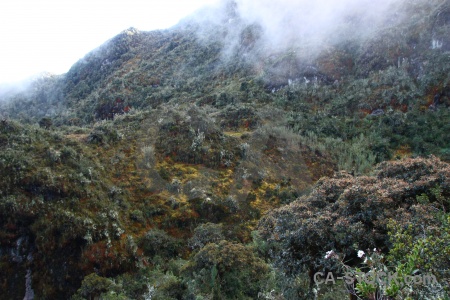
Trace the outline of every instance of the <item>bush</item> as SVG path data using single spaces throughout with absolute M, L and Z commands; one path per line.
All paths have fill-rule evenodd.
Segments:
M 208 223 L 202 224 L 195 228 L 193 236 L 190 238 L 188 243 L 189 247 L 196 250 L 202 248 L 209 243 L 216 243 L 224 239 L 223 230 L 221 224 Z
M 74 300 L 89 299 L 104 299 L 104 297 L 101 297 L 110 293 L 120 293 L 122 287 L 110 279 L 100 276 L 94 273 L 86 276 L 83 280 L 81 286 L 76 293 L 73 298 Z M 122 299 L 120 298 L 114 298 L 117 299 Z
M 39 125 L 41 128 L 48 129 L 49 129 L 53 124 L 52 120 L 49 118 L 43 118 L 39 121 Z
M 113 127 L 113 123 L 106 121 L 102 121 L 98 123 L 97 123 L 93 130 L 89 134 L 87 139 L 89 143 L 97 144 L 102 145 L 107 145 L 111 143 L 113 143 L 121 139 L 121 136 L 118 131 L 114 128 Z
M 269 267 L 264 261 L 256 256 L 252 249 L 243 245 L 221 240 L 219 243 L 209 243 L 196 254 L 194 256 L 184 271 L 188 279 L 192 279 L 188 283 L 191 293 L 197 295 L 212 296 L 216 299 L 257 299 L 258 293 L 263 287 L 267 279 Z
M 271 212 L 261 219 L 258 226 L 259 234 L 269 244 L 271 256 L 277 266 L 289 275 L 296 275 L 307 269 L 312 275 L 317 271 L 324 268 L 332 269 L 338 267 L 323 259 L 323 253 L 327 250 L 334 250 L 353 260 L 357 249 L 377 248 L 385 251 L 389 245 L 387 224 L 391 218 L 408 225 L 414 215 L 423 221 L 432 216 L 420 207 L 425 207 L 424 203 L 419 207 L 413 206 L 416 195 L 423 193 L 430 194 L 437 183 L 442 186 L 444 196 L 450 194 L 450 166 L 434 157 L 428 159 L 416 158 L 397 162 L 385 162 L 378 166 L 376 176 L 354 177 L 346 173 L 338 173 L 334 178 L 320 180 L 313 191 L 309 195 Z M 442 205 L 448 210 L 448 203 Z
M 165 231 L 158 229 L 152 229 L 145 234 L 139 241 L 139 247 L 143 249 L 145 255 L 152 257 L 158 255 L 167 258 L 177 256 L 181 249 L 181 242 L 175 238 L 168 235 Z

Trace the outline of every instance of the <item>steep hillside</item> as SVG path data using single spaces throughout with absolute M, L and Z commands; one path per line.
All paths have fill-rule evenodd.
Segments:
M 327 36 L 276 44 L 270 43 L 264 24 L 247 19 L 232 0 L 187 18 L 171 29 L 149 32 L 128 28 L 75 63 L 66 75 L 40 77 L 25 90 L 0 95 L 0 267 L 1 299 L 23 299 L 25 295 L 39 299 L 223 299 L 254 299 L 264 294 L 265 299 L 301 299 L 311 297 L 312 290 L 302 286 L 305 269 L 320 270 L 325 247 L 333 247 L 351 257 L 359 244 L 390 251 L 387 222 L 401 212 L 404 225 L 416 210 L 416 197 L 424 194 L 432 200 L 419 209 L 434 210 L 439 198 L 432 193 L 437 187 L 448 200 L 448 163 L 450 156 L 450 8 L 448 1 L 396 1 L 376 22 L 365 15 L 349 15 Z M 327 228 L 321 222 L 350 220 L 351 227 Z M 332 289 L 320 291 L 322 296 L 337 299 L 344 294 Z M 420 167 L 432 179 L 414 174 Z M 375 176 L 369 176 L 379 162 Z M 317 264 L 304 262 L 307 256 Z M 448 210 L 447 203 L 436 209 Z M 376 209 L 372 203 L 384 202 Z
M 357 147 L 360 142 L 369 152 L 363 154 L 369 165 L 405 152 L 420 155 L 432 153 L 448 159 L 449 152 L 447 123 L 449 102 L 448 37 L 450 9 L 445 1 L 425 2 L 420 1 L 403 3 L 384 16 L 384 23 L 368 32 L 352 33 L 352 28 L 366 24 L 357 19 L 349 21 L 328 40 L 318 46 L 314 43 L 292 44 L 287 51 L 269 47 L 263 36 L 263 28 L 257 24 L 241 19 L 232 6 L 220 14 L 216 21 L 188 19 L 171 29 L 153 32 L 143 32 L 130 28 L 87 55 L 73 66 L 66 75 L 38 80 L 31 89 L 13 96 L 13 100 L 3 104 L 2 115 L 35 123 L 44 117 L 49 117 L 55 125 L 91 126 L 94 122 L 133 110 L 146 110 L 183 104 L 193 104 L 211 111 L 220 124 L 254 126 L 270 123 L 274 116 L 264 115 L 264 110 L 275 108 L 285 113 L 276 117 L 277 125 L 287 127 L 304 137 L 312 138 L 319 148 L 329 148 L 332 153 L 340 142 Z M 243 113 L 245 119 L 251 118 L 250 122 L 236 121 L 236 113 Z M 369 169 L 345 162 L 340 162 L 346 168 Z

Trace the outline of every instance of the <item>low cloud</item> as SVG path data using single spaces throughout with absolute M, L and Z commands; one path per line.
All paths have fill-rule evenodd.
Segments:
M 356 38 L 369 34 L 388 22 L 394 22 L 399 21 L 400 15 L 392 16 L 391 12 L 394 4 L 403 0 L 342 0 L 338 1 L 332 0 L 280 0 L 276 1 L 268 0 L 237 0 L 237 10 L 240 16 L 245 22 L 259 24 L 263 30 L 263 36 L 268 46 L 273 49 L 283 49 L 290 47 L 309 45 L 320 45 L 326 43 L 339 43 L 341 39 Z
M 293 49 L 305 49 L 311 56 L 315 51 L 319 52 L 330 45 L 334 45 L 352 40 L 369 38 L 387 26 L 394 26 L 401 23 L 408 14 L 402 13 L 408 1 L 404 0 L 313 0 L 234 0 L 226 0 L 218 2 L 215 6 L 198 12 L 192 19 L 199 23 L 198 35 L 208 41 L 212 39 L 220 40 L 225 46 L 225 52 L 229 53 L 231 49 L 242 45 L 242 31 L 249 26 L 253 26 L 258 29 L 258 49 L 264 48 L 266 53 L 270 53 Z M 215 24 L 220 28 L 227 27 L 227 34 L 211 31 Z

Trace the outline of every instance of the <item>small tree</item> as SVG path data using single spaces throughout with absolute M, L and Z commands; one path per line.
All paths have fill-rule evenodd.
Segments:
M 269 269 L 267 264 L 261 259 L 256 256 L 252 249 L 241 244 L 234 243 L 223 240 L 218 243 L 209 243 L 204 247 L 191 259 L 189 264 L 185 270 L 187 277 L 194 280 L 189 281 L 191 292 L 197 295 L 208 295 L 213 297 L 213 299 L 256 299 L 261 288 L 267 278 Z
M 39 122 L 39 125 L 41 128 L 48 129 L 53 125 L 53 123 L 51 119 L 47 117 L 42 118 Z

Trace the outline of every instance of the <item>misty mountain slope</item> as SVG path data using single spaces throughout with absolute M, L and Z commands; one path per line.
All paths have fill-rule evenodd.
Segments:
M 126 30 L 76 63 L 54 88 L 48 88 L 46 96 L 26 95 L 17 97 L 29 105 L 16 105 L 7 109 L 12 116 L 17 115 L 21 109 L 29 109 L 28 117 L 34 119 L 45 116 L 51 116 L 63 123 L 73 122 L 83 124 L 105 117 L 101 110 L 112 110 L 117 98 L 134 108 L 146 109 L 170 100 L 203 103 L 223 102 L 228 105 L 237 102 L 273 102 L 277 97 L 270 92 L 290 85 L 310 85 L 326 94 L 320 93 L 316 102 L 327 102 L 327 92 L 340 95 L 350 89 L 353 95 L 342 95 L 343 98 L 356 97 L 355 102 L 360 105 L 367 104 L 374 109 L 388 107 L 391 101 L 404 103 L 406 98 L 416 104 L 419 97 L 430 103 L 436 92 L 446 94 L 447 71 L 443 69 L 447 64 L 448 33 L 447 6 L 436 3 L 415 2 L 411 4 L 404 4 L 399 13 L 392 12 L 372 28 L 366 32 L 360 29 L 350 35 L 352 27 L 358 28 L 369 25 L 362 20 L 347 20 L 333 34 L 333 38 L 317 41 L 312 37 L 306 37 L 303 43 L 294 40 L 289 46 L 278 48 L 270 44 L 262 26 L 257 23 L 250 23 L 235 11 L 223 13 L 217 22 L 189 20 L 172 29 L 159 32 L 140 32 L 135 29 Z M 355 78 L 391 91 L 380 95 L 377 89 L 371 90 L 364 89 L 358 95 L 352 90 Z M 394 78 L 402 76 L 410 82 L 400 82 Z M 305 95 L 298 95 L 300 102 L 308 101 Z M 55 112 L 47 103 L 60 106 Z M 408 18 L 404 17 L 405 11 L 413 14 Z M 339 84 L 339 88 L 333 87 L 332 83 Z M 355 107 L 348 113 L 355 113 Z
M 284 10 L 270 1 L 263 0 L 258 10 L 250 1 L 225 1 L 218 6 L 200 11 L 167 30 L 145 32 L 132 28 L 125 30 L 74 64 L 67 74 L 41 77 L 21 92 L 5 95 L 0 103 L 0 265 L 5 272 L 0 276 L 1 289 L 12 292 L 0 295 L 0 299 L 24 299 L 27 272 L 37 299 L 149 299 L 191 299 L 199 294 L 208 299 L 221 296 L 225 299 L 256 299 L 259 293 L 272 291 L 282 299 L 307 299 L 301 278 L 289 279 L 288 274 L 273 268 L 268 250 L 287 254 L 289 265 L 305 244 L 294 236 L 295 248 L 284 252 L 287 234 L 278 232 L 275 223 L 292 227 L 297 223 L 294 214 L 311 217 L 311 231 L 321 237 L 308 254 L 320 260 L 333 239 L 322 240 L 324 233 L 335 234 L 313 226 L 322 208 L 329 209 L 330 216 L 345 219 L 346 209 L 337 210 L 326 200 L 351 193 L 344 188 L 354 180 L 372 192 L 376 178 L 358 175 L 369 174 L 377 163 L 394 160 L 380 165 L 399 173 L 400 178 L 410 178 L 410 170 L 429 170 L 434 184 L 442 184 L 443 196 L 448 197 L 448 181 L 434 176 L 447 171 L 450 158 L 450 6 L 447 1 L 380 1 L 363 8 L 352 0 L 336 3 L 323 0 L 312 2 L 285 1 Z M 408 197 L 395 196 L 411 206 L 416 196 L 425 193 L 434 201 L 434 185 L 411 182 Z M 376 246 L 388 250 L 385 218 L 375 222 L 383 235 Z M 356 242 L 349 234 L 341 248 L 351 253 Z M 355 227 L 364 216 L 379 217 L 354 208 Z M 395 216 L 396 202 L 388 201 L 383 215 Z M 352 198 L 338 200 L 353 210 Z M 329 294 L 330 299 L 341 299 L 343 294 Z M 330 179 L 336 171 L 349 171 Z M 390 181 L 393 189 L 403 182 Z M 437 157 L 409 159 L 432 154 Z M 289 209 L 297 207 L 299 211 L 292 214 Z M 257 228 L 267 240 L 258 236 Z

